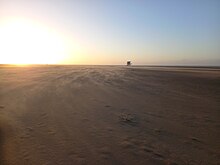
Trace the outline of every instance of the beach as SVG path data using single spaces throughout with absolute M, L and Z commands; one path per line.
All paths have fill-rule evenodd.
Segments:
M 0 164 L 5 165 L 91 165 L 169 165 L 220 165 L 220 160 L 220 68 L 176 67 L 98 66 L 45 65 L 13 66 L 1 65 L 0 70 Z

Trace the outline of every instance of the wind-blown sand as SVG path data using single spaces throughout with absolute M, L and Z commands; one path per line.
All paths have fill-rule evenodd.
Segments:
M 207 68 L 143 67 L 103 66 L 42 66 L 14 67 L 0 66 L 0 164 L 5 165 L 76 165 L 80 164 L 117 165 L 195 165 L 220 165 L 220 159 L 220 70 Z

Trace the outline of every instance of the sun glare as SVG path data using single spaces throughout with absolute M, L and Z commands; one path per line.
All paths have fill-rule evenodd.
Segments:
M 66 51 L 64 42 L 61 36 L 57 33 L 51 29 L 40 25 L 34 22 L 25 20 L 12 20 L 1 23 L 0 24 L 0 64 L 55 64 L 62 60 L 65 56 Z

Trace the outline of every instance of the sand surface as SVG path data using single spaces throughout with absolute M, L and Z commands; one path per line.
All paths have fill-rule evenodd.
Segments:
M 169 68 L 109 66 L 46 66 L 12 67 L 0 66 L 0 165 L 73 165 L 83 164 L 94 165 L 182 165 L 220 165 L 220 70 L 204 68 Z

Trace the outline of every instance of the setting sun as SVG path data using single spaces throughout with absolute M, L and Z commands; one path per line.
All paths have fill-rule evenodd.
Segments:
M 60 35 L 55 31 L 49 28 L 40 25 L 35 22 L 19 19 L 15 20 L 6 21 L 0 24 L 0 43 L 1 47 L 0 52 L 1 59 L 0 63 L 5 64 L 53 64 L 57 63 L 65 57 L 66 50 L 64 41 Z

